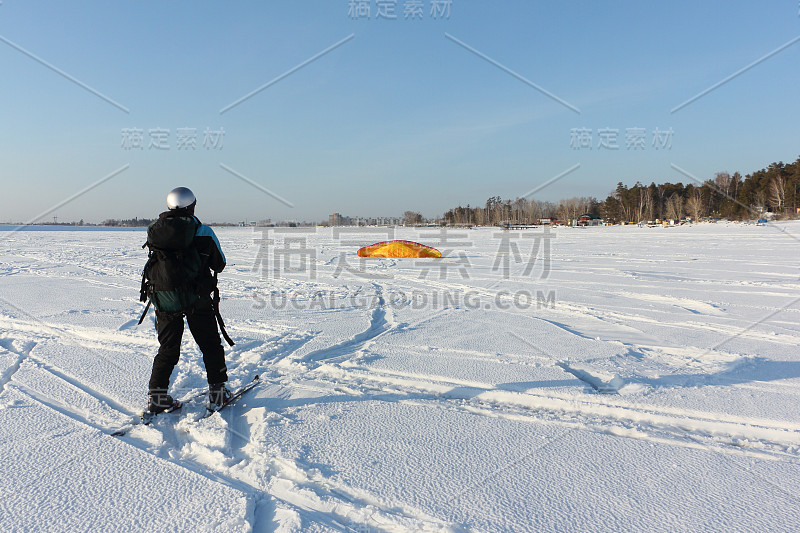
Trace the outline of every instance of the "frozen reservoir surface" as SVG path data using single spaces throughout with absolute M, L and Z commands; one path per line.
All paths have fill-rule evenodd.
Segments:
M 146 257 L 143 231 L 15 231 L 7 226 L 0 234 L 0 531 L 361 531 L 800 531 L 800 222 L 761 226 L 726 223 L 664 228 L 451 229 L 323 228 L 291 232 L 265 228 L 217 228 L 229 265 L 220 277 L 222 315 L 237 346 L 225 350 L 232 387 L 260 374 L 262 383 L 230 409 L 204 419 L 202 356 L 187 331 L 171 391 L 188 402 L 181 412 L 159 416 L 152 426 L 135 426 L 122 438 L 109 434 L 135 420 L 145 404 L 147 382 L 157 345 L 152 311 L 138 327 L 140 273 Z M 439 260 L 359 259 L 355 252 L 361 246 L 389 239 L 413 240 L 438 247 L 445 255 Z

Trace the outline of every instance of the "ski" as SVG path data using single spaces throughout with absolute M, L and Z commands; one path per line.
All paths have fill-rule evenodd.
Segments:
M 186 404 L 203 395 L 208 394 L 208 389 L 193 395 L 181 402 L 176 402 L 176 405 L 161 413 L 154 413 L 147 411 L 143 412 L 139 418 L 109 434 L 116 437 L 124 436 L 134 427 L 138 425 L 150 425 L 158 415 L 178 411 Z M 236 402 L 240 398 L 259 384 L 260 376 L 256 374 L 251 381 L 234 391 L 230 399 L 216 409 L 210 409 L 206 405 L 206 412 L 200 419 L 206 418 Z
M 183 407 L 183 403 L 176 400 L 170 407 L 165 410 L 160 412 L 144 411 L 140 416 L 141 423 L 144 425 L 150 425 L 157 415 L 164 413 L 169 413 L 174 412 L 179 410 Z
M 140 424 L 143 425 L 150 425 L 158 415 L 178 411 L 183 407 L 184 403 L 176 400 L 171 407 L 163 411 L 156 413 L 149 411 L 142 412 L 138 421 L 135 421 L 130 424 L 116 430 L 109 435 L 113 436 L 124 436 L 135 426 Z
M 110 433 L 111 436 L 124 436 L 134 427 L 138 425 L 150 425 L 159 414 L 170 413 L 181 410 L 183 406 L 197 398 L 208 393 L 208 389 L 205 389 L 186 398 L 182 401 L 175 401 L 172 407 L 160 413 L 153 413 L 149 411 L 142 412 L 138 419 L 135 419 L 131 422 Z
M 234 403 L 245 394 L 256 386 L 260 381 L 259 375 L 255 375 L 253 379 L 248 383 L 233 391 L 231 397 L 224 403 L 216 408 L 212 408 L 207 405 L 207 412 L 205 416 L 200 418 L 206 418 Z

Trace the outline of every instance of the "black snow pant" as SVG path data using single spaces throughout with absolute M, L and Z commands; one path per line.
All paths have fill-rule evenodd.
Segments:
M 179 360 L 181 342 L 184 329 L 184 316 L 180 313 L 165 313 L 156 311 L 156 326 L 160 348 L 154 359 L 149 386 L 150 393 L 166 393 L 168 388 L 172 371 Z M 203 354 L 203 358 L 209 384 L 223 383 L 228 380 L 223 348 L 217 327 L 216 315 L 211 307 L 199 306 L 193 311 L 185 316 L 191 333 Z

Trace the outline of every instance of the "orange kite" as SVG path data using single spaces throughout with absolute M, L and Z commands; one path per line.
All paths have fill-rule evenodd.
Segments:
M 410 258 L 441 258 L 441 252 L 434 248 L 418 243 L 412 241 L 398 240 L 393 240 L 378 243 L 360 248 L 356 254 L 360 257 Z

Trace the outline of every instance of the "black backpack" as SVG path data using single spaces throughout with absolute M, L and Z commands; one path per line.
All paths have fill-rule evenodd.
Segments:
M 149 247 L 148 259 L 143 271 L 141 302 L 149 299 L 158 311 L 173 313 L 190 313 L 201 296 L 200 274 L 207 274 L 208 270 L 202 261 L 194 242 L 198 224 L 192 217 L 166 217 L 158 219 L 148 227 L 148 237 L 145 246 Z
M 224 323 L 219 312 L 219 294 L 216 275 L 211 276 L 207 262 L 203 260 L 195 244 L 195 235 L 200 224 L 194 216 L 161 217 L 149 225 L 147 232 L 147 241 L 142 247 L 149 247 L 148 260 L 143 269 L 140 296 L 140 302 L 148 302 L 138 324 L 143 322 L 151 304 L 160 312 L 190 314 L 202 296 L 208 297 L 213 293 L 211 304 L 222 334 L 231 347 L 235 344 L 226 333 Z

